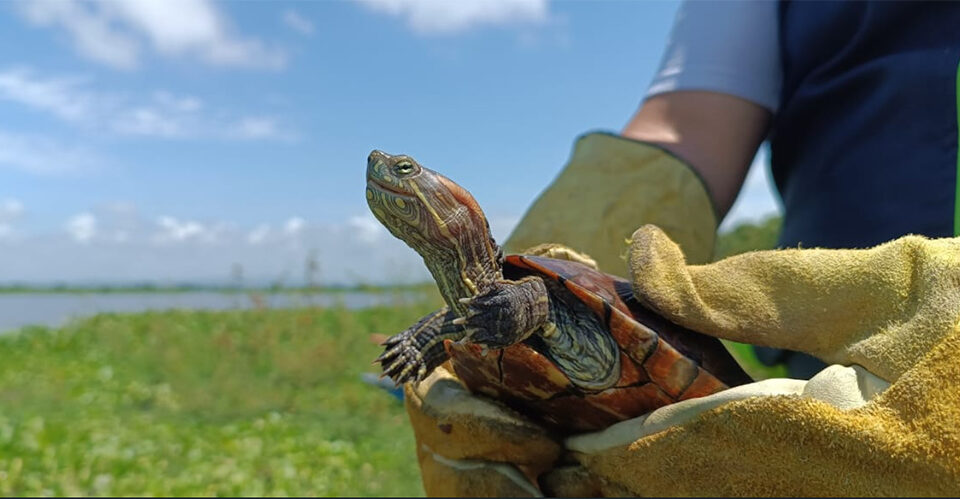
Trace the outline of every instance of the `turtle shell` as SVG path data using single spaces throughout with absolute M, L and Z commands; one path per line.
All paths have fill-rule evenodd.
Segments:
M 504 276 L 514 280 L 533 273 L 561 285 L 549 287 L 552 293 L 568 293 L 589 307 L 601 320 L 620 348 L 620 379 L 611 387 L 598 392 L 586 392 L 574 386 L 564 373 L 529 340 L 502 349 L 483 351 L 478 345 L 453 343 L 448 340 L 445 345 L 454 371 L 470 390 L 498 399 L 564 433 L 600 430 L 619 421 L 639 416 L 674 402 L 712 394 L 727 388 L 752 381 L 717 339 L 681 327 L 668 321 L 647 309 L 634 298 L 629 281 L 598 271 L 578 262 L 526 255 L 507 255 L 504 261 Z

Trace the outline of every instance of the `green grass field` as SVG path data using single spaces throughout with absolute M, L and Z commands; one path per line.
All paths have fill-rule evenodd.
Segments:
M 173 312 L 99 316 L 58 330 L 31 328 L 0 338 L 0 494 L 14 495 L 422 495 L 412 436 L 402 404 L 381 390 L 359 382 L 361 372 L 374 370 L 370 363 L 380 350 L 367 339 L 371 332 L 398 332 L 438 304 L 432 302 L 352 311 L 338 309 L 261 310 L 222 312 Z

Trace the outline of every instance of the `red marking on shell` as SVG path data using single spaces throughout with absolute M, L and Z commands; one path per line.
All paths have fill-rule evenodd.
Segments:
M 618 388 L 611 388 L 599 393 L 582 396 L 574 395 L 565 395 L 531 404 L 527 410 L 535 414 L 538 418 L 566 431 L 579 432 L 600 430 L 620 421 L 640 416 L 676 401 L 652 382 L 638 385 Z
M 537 257 L 528 255 L 511 254 L 504 256 L 504 262 L 509 265 L 530 270 L 538 274 L 545 275 L 551 278 L 556 278 L 557 274 L 550 266 L 544 266 L 536 263 L 536 261 L 541 259 Z
M 606 320 L 604 309 L 604 301 L 602 298 L 571 281 L 566 281 L 564 284 L 566 288 L 572 292 L 580 301 L 588 306 L 602 321 Z
M 559 368 L 543 355 L 525 344 L 517 344 L 504 349 L 501 360 L 500 350 L 489 350 L 484 357 L 481 347 L 471 344 L 457 345 L 448 340 L 445 345 L 449 354 L 454 361 L 453 366 L 455 373 L 472 390 L 488 394 L 532 400 L 547 399 L 565 391 L 571 387 L 570 380 Z
M 629 357 L 625 353 L 621 352 L 621 373 L 616 385 L 622 387 L 641 383 L 650 382 L 649 377 L 645 371 L 640 367 Z
M 502 386 L 514 394 L 523 398 L 533 400 L 550 398 L 569 389 L 571 385 L 569 378 L 550 360 L 527 345 L 519 344 L 505 349 L 501 364 L 503 375 Z
M 658 336 L 654 331 L 634 320 L 629 316 L 617 310 L 613 310 L 610 317 L 609 326 L 610 333 L 623 352 L 639 363 L 643 363 L 647 358 L 651 350 L 658 342 Z
M 699 367 L 697 376 L 690 385 L 678 398 L 678 400 L 683 400 L 705 396 L 727 389 L 728 386 L 715 377 L 715 376 Z
M 501 350 L 489 350 L 486 356 L 481 356 L 482 348 L 472 344 L 457 344 L 445 339 L 444 346 L 451 359 L 451 363 L 456 375 L 471 391 L 478 392 L 496 398 L 502 398 L 510 393 L 502 390 L 499 384 L 500 374 L 497 360 Z
M 600 317 L 604 318 L 603 302 L 605 301 L 612 307 L 629 314 L 629 308 L 616 293 L 614 277 L 596 270 L 579 262 L 524 255 L 510 255 L 506 257 L 506 263 L 530 270 L 555 280 L 564 282 L 565 287 L 586 304 Z
M 586 396 L 586 401 L 594 406 L 603 408 L 614 414 L 621 420 L 637 417 L 674 402 L 673 398 L 654 383 L 645 384 L 619 388 L 611 388 L 599 393 Z
M 604 274 L 592 272 L 588 273 L 582 273 L 571 277 L 566 283 L 567 288 L 583 299 L 588 295 L 594 300 L 599 300 L 607 302 L 611 307 L 629 313 L 629 309 L 616 293 L 613 279 Z M 602 316 L 603 310 L 601 304 L 601 308 L 595 308 L 594 311 Z
M 549 400 L 541 401 L 531 408 L 538 418 L 567 432 L 577 432 L 594 431 L 605 428 L 621 420 L 621 418 L 600 406 L 590 404 L 585 398 L 575 395 L 566 395 Z
M 665 341 L 660 341 L 643 365 L 653 383 L 657 384 L 670 396 L 676 398 L 690 385 L 698 374 L 699 368 L 691 360 L 680 353 Z

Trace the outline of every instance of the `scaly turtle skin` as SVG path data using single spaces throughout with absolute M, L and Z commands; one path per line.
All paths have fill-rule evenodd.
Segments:
M 366 200 L 377 219 L 422 256 L 448 306 L 428 315 L 414 325 L 384 342 L 385 351 L 378 359 L 386 375 L 398 383 L 422 380 L 435 368 L 450 359 L 453 370 L 471 391 L 496 398 L 560 431 L 571 432 L 597 430 L 680 400 L 708 395 L 751 380 L 717 339 L 690 331 L 669 322 L 643 307 L 633 296 L 631 283 L 578 262 L 527 255 L 504 255 L 491 236 L 486 218 L 472 196 L 460 186 L 406 156 L 373 151 L 368 158 Z

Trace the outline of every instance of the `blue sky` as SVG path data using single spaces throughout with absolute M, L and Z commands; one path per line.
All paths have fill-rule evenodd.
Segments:
M 299 283 L 307 255 L 318 255 L 323 282 L 414 280 L 427 276 L 417 256 L 375 224 L 363 197 L 365 158 L 371 148 L 410 154 L 469 188 L 489 215 L 496 237 L 504 238 L 528 205 L 562 167 L 577 135 L 590 130 L 619 130 L 637 107 L 656 67 L 677 6 L 676 2 L 505 0 L 498 1 L 384 0 L 290 2 L 128 1 L 88 2 L 0 2 L 0 255 L 0 281 L 223 281 L 238 264 L 249 281 Z M 776 211 L 765 170 L 756 167 L 727 224 Z

